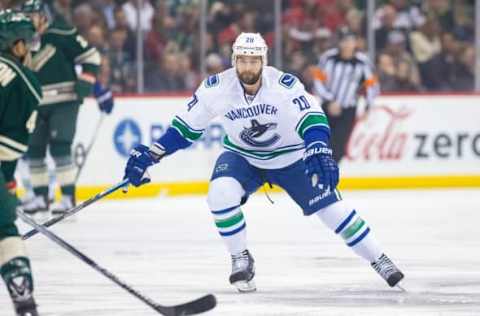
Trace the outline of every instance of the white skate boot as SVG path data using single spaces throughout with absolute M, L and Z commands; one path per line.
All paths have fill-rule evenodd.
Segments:
M 239 292 L 251 292 L 256 291 L 256 287 L 255 283 L 253 279 L 255 274 L 254 260 L 248 250 L 246 250 L 236 255 L 232 255 L 232 272 L 229 279 L 230 283 L 236 287 Z
M 73 197 L 68 195 L 63 195 L 60 201 L 55 203 L 51 206 L 52 216 L 55 217 L 63 215 L 65 212 L 74 207 L 75 203 Z
M 387 282 L 390 287 L 394 287 L 404 278 L 404 274 L 399 270 L 385 254 L 382 254 L 380 258 L 375 262 L 374 261 L 371 265 L 378 274 Z

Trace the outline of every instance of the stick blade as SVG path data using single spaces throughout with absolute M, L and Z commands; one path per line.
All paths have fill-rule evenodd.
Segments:
M 161 313 L 167 316 L 179 316 L 194 315 L 202 313 L 210 310 L 215 307 L 217 302 L 215 296 L 211 294 L 209 294 L 189 302 L 183 304 L 165 307 L 166 306 L 159 306 L 157 310 Z

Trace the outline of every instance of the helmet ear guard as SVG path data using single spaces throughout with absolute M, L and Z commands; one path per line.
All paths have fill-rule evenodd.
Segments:
M 258 33 L 241 33 L 236 39 L 232 47 L 232 59 L 231 57 L 232 66 L 235 67 L 236 57 L 240 55 L 245 56 L 258 56 L 262 57 L 263 66 L 267 66 L 267 57 L 268 47 L 265 41 L 262 36 Z

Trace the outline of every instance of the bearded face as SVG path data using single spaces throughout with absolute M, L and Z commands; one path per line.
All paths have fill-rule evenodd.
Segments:
M 248 85 L 252 85 L 256 83 L 261 78 L 263 64 L 261 56 L 243 56 L 241 55 L 236 57 L 236 70 L 239 80 L 244 84 Z

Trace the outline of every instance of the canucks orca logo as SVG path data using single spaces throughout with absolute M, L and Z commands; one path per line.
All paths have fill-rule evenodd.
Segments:
M 260 140 L 261 136 L 265 134 L 267 131 L 275 129 L 277 127 L 277 123 L 272 123 L 260 124 L 257 120 L 253 119 L 251 122 L 252 126 L 247 128 L 245 127 L 243 131 L 241 132 L 240 137 L 244 142 L 252 146 L 257 147 L 267 147 L 272 145 L 280 139 L 280 135 L 276 134 L 276 133 L 271 137 L 265 140 Z

